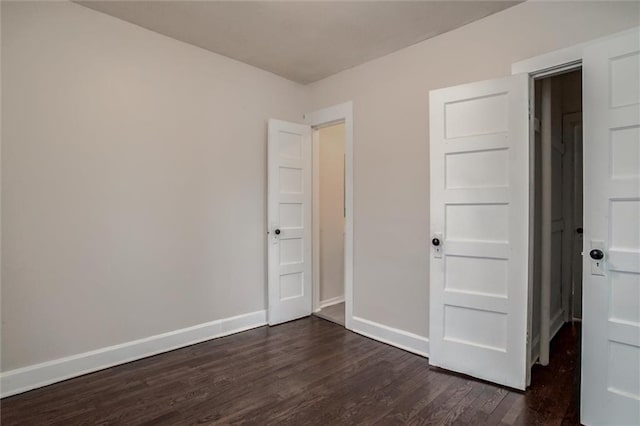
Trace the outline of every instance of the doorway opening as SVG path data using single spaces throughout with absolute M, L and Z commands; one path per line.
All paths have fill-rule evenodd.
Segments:
M 270 326 L 308 316 L 320 309 L 320 220 L 320 177 L 320 166 L 313 167 L 314 159 L 320 160 L 320 130 L 342 123 L 344 138 L 341 178 L 344 182 L 342 191 L 343 239 L 342 283 L 344 303 L 344 327 L 351 330 L 353 314 L 353 110 L 351 101 L 319 110 L 303 116 L 306 124 L 294 123 L 270 118 L 268 125 L 267 152 L 267 232 L 268 236 L 267 253 L 267 292 L 268 300 L 267 321 Z
M 566 324 L 570 329 L 563 332 L 574 334 L 577 338 L 570 339 L 575 347 L 568 349 L 578 357 L 580 341 L 580 325 L 582 314 L 583 189 L 582 96 L 582 68 L 574 68 L 561 73 L 534 79 L 533 94 L 534 110 L 531 156 L 532 165 L 531 169 L 532 189 L 530 203 L 532 209 L 530 267 L 531 334 L 529 338 L 529 366 L 536 364 L 547 366 L 558 350 L 567 351 L 566 345 L 556 346 L 550 342 Z
M 346 129 L 344 121 L 313 129 L 313 268 L 314 314 L 345 327 L 345 232 L 346 216 L 345 177 Z

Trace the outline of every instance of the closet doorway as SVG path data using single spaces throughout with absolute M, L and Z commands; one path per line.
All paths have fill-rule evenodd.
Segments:
M 345 222 L 346 217 L 345 198 L 345 161 L 346 131 L 344 121 L 313 129 L 313 201 L 314 245 L 313 249 L 314 309 L 315 315 L 343 326 L 345 325 Z

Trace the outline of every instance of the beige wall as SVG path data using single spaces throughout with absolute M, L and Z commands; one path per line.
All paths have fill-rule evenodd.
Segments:
M 428 90 L 474 81 L 510 75 L 512 63 L 534 56 L 638 25 L 640 16 L 640 2 L 534 2 L 530 1 L 379 59 L 343 72 L 311 85 L 312 107 L 317 109 L 352 99 L 354 105 L 354 315 L 424 336 L 428 336 L 429 240 L 429 161 Z
M 344 162 L 346 135 L 344 123 L 319 129 L 320 198 L 320 301 L 344 296 Z
M 2 3 L 2 334 L 2 367 L 4 371 L 236 315 L 265 309 L 266 271 L 266 120 L 271 117 L 301 122 L 306 106 L 306 88 L 274 75 L 157 34 L 72 3 L 64 2 Z

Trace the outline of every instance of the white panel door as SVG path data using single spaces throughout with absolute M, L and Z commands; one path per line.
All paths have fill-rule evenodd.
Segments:
M 311 220 L 312 196 L 311 167 L 311 126 L 271 119 L 268 124 L 268 302 L 268 323 L 273 325 L 310 315 L 312 307 L 311 253 L 312 247 L 311 237 L 312 233 Z
M 527 75 L 516 75 L 510 77 L 437 90 L 430 94 L 431 233 L 436 241 L 432 241 L 430 279 L 430 364 L 515 388 L 525 389 L 527 375 L 526 358 L 528 293 L 529 185 L 529 123 L 528 118 L 529 80 Z
M 581 420 L 586 425 L 640 425 L 640 34 L 636 32 L 585 47 L 583 63 L 584 119 L 584 189 L 583 324 Z

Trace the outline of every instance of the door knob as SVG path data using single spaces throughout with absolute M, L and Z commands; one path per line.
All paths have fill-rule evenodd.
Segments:
M 601 260 L 604 258 L 604 254 L 602 250 L 596 249 L 592 249 L 589 253 L 590 257 L 594 260 Z
M 438 238 L 433 238 L 432 240 L 432 244 L 437 247 L 438 246 L 440 245 L 440 239 Z
M 582 227 L 578 227 L 577 229 L 576 227 L 576 231 L 578 234 L 582 234 L 583 233 L 583 229 Z
M 275 229 L 274 233 L 277 235 L 280 235 L 281 231 L 280 229 Z

